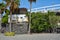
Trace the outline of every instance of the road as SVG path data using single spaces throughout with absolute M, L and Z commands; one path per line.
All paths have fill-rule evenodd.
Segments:
M 45 33 L 47 34 L 43 33 L 41 34 L 18 34 L 17 36 L 17 34 L 14 36 L 5 36 L 2 34 L 0 34 L 0 40 L 60 40 L 60 34 L 55 34 L 57 33 L 53 34 L 54 33 L 51 34 L 47 33 L 49 34 Z

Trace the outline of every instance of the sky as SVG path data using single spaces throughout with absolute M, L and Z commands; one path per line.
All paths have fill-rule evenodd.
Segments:
M 60 4 L 60 0 L 36 0 L 36 3 L 32 3 L 32 9 L 35 8 L 46 6 L 55 5 L 56 4 Z M 29 4 L 28 0 L 20 0 L 20 6 L 18 7 L 23 8 L 23 7 L 29 9 L 30 8 L 30 4 Z M 0 0 L 1 3 L 3 1 L 1 0 Z
M 36 3 L 32 3 L 32 9 L 35 8 L 46 6 L 55 5 L 56 4 L 60 4 L 60 0 L 36 0 Z M 24 7 L 28 9 L 30 8 L 30 6 L 28 0 L 21 0 L 20 5 L 21 3 L 20 7 Z

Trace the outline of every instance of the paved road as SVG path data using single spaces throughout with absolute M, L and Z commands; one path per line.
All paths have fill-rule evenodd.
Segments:
M 60 34 L 30 34 L 32 35 L 26 34 L 22 34 L 13 36 L 9 37 L 11 36 L 7 37 L 9 36 L 5 36 L 2 34 L 0 34 L 0 40 L 60 40 Z

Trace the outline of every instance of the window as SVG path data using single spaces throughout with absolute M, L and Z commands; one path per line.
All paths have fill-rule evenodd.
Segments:
M 19 17 L 22 19 L 24 17 Z

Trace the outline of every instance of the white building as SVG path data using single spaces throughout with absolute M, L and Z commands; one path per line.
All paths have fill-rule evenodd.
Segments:
M 17 12 L 16 9 L 13 14 L 12 12 L 12 23 L 17 23 L 24 22 L 28 22 L 28 17 L 26 15 L 27 9 L 25 8 L 20 8 L 20 10 L 19 8 Z M 10 15 L 7 17 L 9 17 L 8 20 L 8 24 L 10 21 Z

